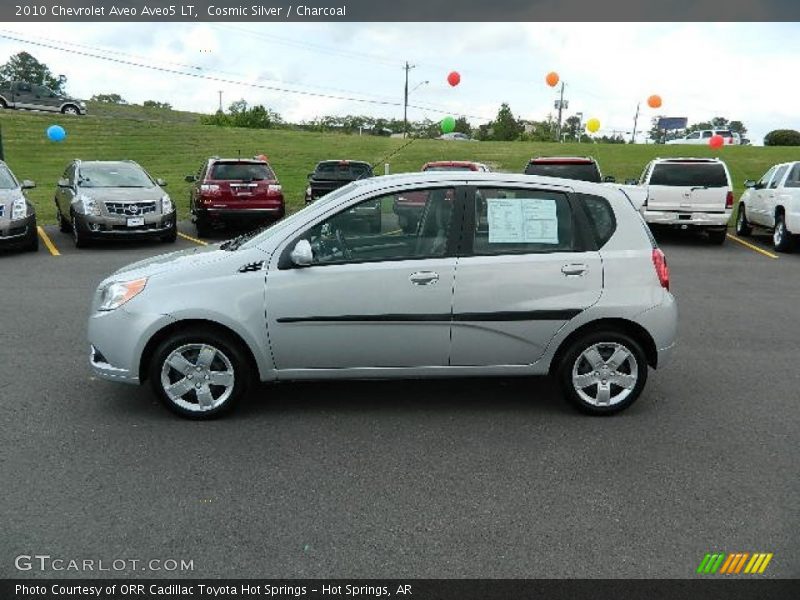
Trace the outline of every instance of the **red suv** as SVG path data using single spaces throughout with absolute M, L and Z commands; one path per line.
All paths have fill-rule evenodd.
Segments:
M 421 214 L 428 197 L 427 192 L 412 192 L 397 196 L 393 205 L 393 212 L 397 215 L 399 224 L 403 231 L 407 233 L 415 231 Z M 421 171 L 476 171 L 489 172 L 490 168 L 486 164 L 469 161 L 435 161 L 424 164 Z
M 199 237 L 209 235 L 212 229 L 232 224 L 251 229 L 280 220 L 285 214 L 285 204 L 281 186 L 269 163 L 262 156 L 251 159 L 226 159 L 214 157 L 207 160 L 196 175 L 187 176 L 185 181 L 193 183 L 190 193 L 190 209 Z

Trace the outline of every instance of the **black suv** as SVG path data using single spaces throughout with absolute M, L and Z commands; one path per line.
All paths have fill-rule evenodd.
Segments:
M 367 162 L 347 160 L 326 160 L 318 163 L 313 172 L 308 175 L 308 186 L 305 193 L 305 203 L 309 204 L 332 191 L 341 187 L 353 181 L 374 176 L 372 166 Z

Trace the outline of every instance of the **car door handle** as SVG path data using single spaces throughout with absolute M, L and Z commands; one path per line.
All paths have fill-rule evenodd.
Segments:
M 431 285 L 436 283 L 439 279 L 439 274 L 431 271 L 421 271 L 411 274 L 409 277 L 410 282 L 414 285 Z
M 561 272 L 566 276 L 579 276 L 584 274 L 587 270 L 587 266 L 583 264 L 567 264 L 562 267 Z

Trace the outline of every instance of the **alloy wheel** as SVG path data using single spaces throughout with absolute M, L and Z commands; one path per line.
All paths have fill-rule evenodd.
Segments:
M 163 363 L 161 371 L 161 385 L 167 397 L 177 406 L 191 412 L 203 412 L 216 409 L 226 402 L 233 392 L 235 383 L 235 372 L 231 361 L 225 353 L 210 344 L 202 343 L 190 343 L 172 350 Z
M 581 399 L 592 406 L 601 407 L 613 406 L 625 400 L 635 388 L 638 380 L 638 364 L 632 351 L 624 345 L 616 342 L 602 342 L 594 344 L 582 352 L 574 363 L 571 376 L 572 385 Z

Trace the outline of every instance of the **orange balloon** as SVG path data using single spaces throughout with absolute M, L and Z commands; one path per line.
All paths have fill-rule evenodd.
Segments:
M 558 73 L 554 72 L 551 72 L 546 75 L 546 82 L 550 87 L 554 87 L 558 84 L 560 79 Z
M 657 108 L 661 107 L 662 103 L 662 98 L 658 95 L 650 95 L 647 101 L 649 107 L 653 108 Z

